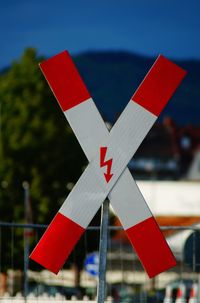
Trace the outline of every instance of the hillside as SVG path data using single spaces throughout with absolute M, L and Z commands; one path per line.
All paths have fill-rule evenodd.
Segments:
M 149 58 L 126 52 L 117 52 L 109 51 L 107 52 L 89 52 L 74 56 L 75 62 L 89 90 L 105 120 L 114 122 L 125 106 L 142 80 L 156 58 Z M 161 118 L 164 116 L 170 116 L 180 125 L 192 124 L 199 125 L 200 115 L 200 61 L 189 60 L 183 61 L 172 60 L 188 71 L 188 74 L 171 101 L 166 108 Z

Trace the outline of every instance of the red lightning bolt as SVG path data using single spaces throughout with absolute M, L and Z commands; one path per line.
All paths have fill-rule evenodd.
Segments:
M 110 160 L 105 161 L 106 151 L 107 153 L 107 147 L 100 147 L 100 167 L 108 166 L 107 167 L 107 172 L 105 173 L 104 174 L 107 184 L 109 182 L 113 175 L 112 173 L 111 175 L 111 171 L 112 163 L 113 159 L 108 159 Z

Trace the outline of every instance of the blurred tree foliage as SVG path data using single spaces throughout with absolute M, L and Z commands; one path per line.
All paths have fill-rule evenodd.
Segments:
M 24 222 L 25 215 L 24 210 L 24 194 L 22 185 L 25 180 L 29 182 L 34 223 L 39 223 L 48 224 L 56 213 L 68 194 L 72 186 L 77 180 L 81 174 L 83 169 L 86 164 L 86 159 L 73 133 L 60 109 L 41 72 L 38 65 L 45 58 L 37 57 L 36 49 L 27 49 L 19 61 L 13 63 L 7 71 L 0 75 L 1 135 L 0 144 L 0 221 L 17 222 Z M 8 232 L 5 228 L 2 237 L 2 242 L 6 245 L 1 253 L 1 269 L 4 270 L 12 263 L 10 251 L 14 260 L 15 266 L 23 268 L 23 258 L 20 257 L 23 252 L 23 233 L 19 229 L 15 234 L 15 238 L 14 249 Z
M 21 222 L 24 220 L 24 212 L 23 191 L 22 184 L 25 179 L 30 183 L 33 212 L 34 221 L 38 223 L 49 223 L 68 194 L 69 190 L 71 184 L 75 183 L 81 174 L 83 168 L 86 163 L 86 159 L 71 129 L 67 123 L 61 111 L 40 70 L 38 63 L 45 59 L 37 56 L 35 49 L 27 49 L 20 60 L 12 65 L 0 78 L 1 127 L 0 174 L 1 183 L 0 200 L 0 221 Z
M 20 60 L 13 63 L 9 69 L 0 74 L 0 113 L 1 117 L 0 130 L 0 221 L 15 222 L 21 223 L 25 221 L 23 181 L 28 181 L 30 186 L 30 192 L 34 223 L 49 224 L 73 186 L 79 178 L 87 162 L 83 152 L 73 132 L 67 122 L 37 64 L 45 59 L 42 57 L 38 57 L 35 49 L 29 47 L 24 53 Z M 5 248 L 0 252 L 1 262 L 1 270 L 5 271 L 10 266 L 16 268 L 23 268 L 23 231 L 19 229 L 14 230 L 4 229 L 0 239 Z M 99 233 L 95 231 L 87 231 L 79 241 L 67 264 L 73 263 L 77 269 L 77 285 L 79 282 L 79 276 L 86 253 L 98 249 Z M 92 221 L 91 225 L 98 225 L 100 221 L 100 212 L 98 212 Z M 31 262 L 31 268 L 38 268 L 35 263 Z M 36 242 L 32 241 L 31 248 Z M 44 232 L 40 230 L 39 236 Z

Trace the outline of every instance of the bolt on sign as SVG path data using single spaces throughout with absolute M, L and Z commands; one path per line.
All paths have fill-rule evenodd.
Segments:
M 78 72 L 68 52 L 65 51 L 41 63 L 40 67 L 58 102 L 65 116 L 72 128 L 82 148 L 88 159 L 89 163 L 79 180 L 70 193 L 33 251 L 29 257 L 54 273 L 58 273 L 79 239 L 107 196 L 120 220 L 125 231 L 143 266 L 150 278 L 176 265 L 176 261 L 150 210 L 127 167 L 127 165 L 163 109 L 187 73 L 181 68 L 161 55 L 157 59 L 125 108 L 118 120 L 109 132 L 92 98 Z

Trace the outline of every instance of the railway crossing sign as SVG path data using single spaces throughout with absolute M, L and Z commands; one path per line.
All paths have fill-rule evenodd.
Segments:
M 149 277 L 152 277 L 176 265 L 176 261 L 150 210 L 127 167 L 128 163 L 134 154 L 163 109 L 185 76 L 185 71 L 161 55 L 157 59 L 147 75 L 129 102 L 118 120 L 109 132 L 97 109 L 95 104 L 80 76 L 68 52 L 65 51 L 39 64 L 41 69 L 55 96 L 65 116 L 72 128 L 79 142 L 89 161 L 88 165 L 79 180 L 70 193 L 30 256 L 35 261 L 55 273 L 59 271 L 80 237 L 84 232 L 104 200 L 108 197 L 115 211 L 119 218 L 128 237 Z

